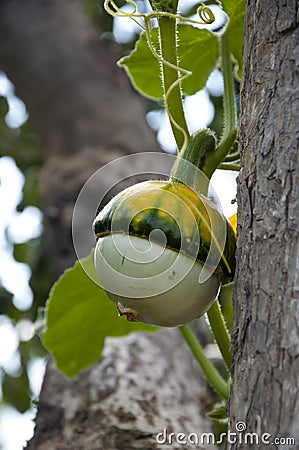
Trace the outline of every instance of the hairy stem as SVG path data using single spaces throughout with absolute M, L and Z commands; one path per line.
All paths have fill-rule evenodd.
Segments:
M 225 381 L 221 376 L 215 367 L 207 357 L 204 352 L 201 346 L 189 325 L 180 326 L 180 330 L 184 338 L 192 352 L 195 358 L 198 362 L 202 370 L 206 376 L 211 386 L 223 397 L 227 399 L 229 395 L 229 389 L 228 385 Z
M 214 154 L 208 155 L 207 156 L 203 170 L 206 175 L 210 178 L 229 152 L 233 144 L 237 134 L 237 120 L 236 105 L 234 84 L 232 63 L 230 59 L 231 55 L 225 31 L 221 36 L 220 40 L 221 52 L 221 64 L 224 82 L 224 94 L 223 98 L 224 114 L 224 127 L 223 134 Z
M 197 170 L 201 165 L 203 159 L 208 152 L 214 152 L 216 145 L 216 141 L 215 134 L 209 128 L 204 130 L 201 130 L 193 134 L 190 138 L 186 147 L 181 151 L 172 168 L 171 174 L 171 178 L 177 181 L 182 182 L 204 195 L 208 195 L 209 180 L 202 172 Z
M 230 351 L 230 339 L 227 327 L 226 326 L 225 321 L 220 308 L 219 302 L 220 301 L 216 300 L 207 312 L 207 314 L 213 335 L 225 362 L 229 370 L 231 370 L 232 360 L 232 355 Z
M 186 143 L 186 141 L 189 137 L 189 133 L 185 117 L 183 106 L 180 82 L 180 72 L 164 63 L 162 65 L 162 71 L 165 105 L 171 122 L 171 126 L 179 151 L 183 148 Z M 176 27 L 177 29 L 176 19 L 165 17 L 159 17 L 158 21 L 159 25 L 160 39 L 161 55 L 162 59 L 170 63 L 174 66 L 178 67 Z

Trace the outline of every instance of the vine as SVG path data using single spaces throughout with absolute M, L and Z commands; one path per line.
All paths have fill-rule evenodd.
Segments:
M 177 195 L 186 188 L 188 193 L 181 194 L 186 207 L 195 212 L 197 227 L 201 238 L 207 239 L 202 229 L 206 229 L 211 241 L 205 241 L 201 251 L 214 244 L 221 261 L 215 270 L 215 291 L 211 299 L 203 298 L 206 307 L 201 314 L 206 312 L 214 338 L 222 355 L 224 374 L 208 359 L 195 335 L 187 323 L 195 318 L 179 321 L 174 325 L 165 325 L 149 320 L 144 322 L 165 326 L 178 326 L 189 347 L 214 390 L 227 402 L 229 390 L 232 361 L 229 332 L 226 325 L 227 316 L 216 297 L 222 282 L 233 281 L 235 236 L 231 227 L 226 228 L 228 246 L 222 249 L 202 207 L 209 204 L 208 195 L 209 181 L 216 169 L 239 171 L 240 156 L 237 147 L 238 127 L 234 80 L 241 70 L 240 51 L 243 39 L 236 39 L 236 32 L 242 24 L 245 8 L 243 0 L 224 0 L 222 5 L 227 17 L 226 23 L 218 33 L 199 29 L 193 25 L 211 24 L 214 20 L 213 12 L 206 4 L 200 3 L 197 9 L 198 19 L 188 18 L 178 13 L 178 0 L 150 0 L 152 12 L 140 13 L 134 0 L 125 0 L 131 9 L 127 12 L 113 0 L 104 0 L 104 9 L 114 17 L 129 18 L 140 27 L 142 33 L 134 49 L 129 56 L 123 58 L 119 64 L 125 67 L 135 88 L 143 95 L 159 100 L 163 99 L 178 149 L 178 156 L 172 169 L 170 180 L 163 186 L 162 193 L 176 189 Z M 142 322 L 122 324 L 122 332 L 113 318 L 114 311 L 107 299 L 106 291 L 89 280 L 101 279 L 92 255 L 67 271 L 52 288 L 47 306 L 46 327 L 43 336 L 43 343 L 54 354 L 58 367 L 71 377 L 99 359 L 106 336 L 117 336 L 134 331 L 155 331 L 155 327 Z M 190 134 L 183 103 L 184 95 L 193 95 L 204 87 L 210 74 L 220 63 L 224 84 L 223 107 L 223 130 L 220 138 L 209 128 Z M 97 238 L 101 239 L 101 231 L 108 239 L 110 234 L 110 221 L 113 210 L 107 216 L 99 214 L 93 223 Z M 144 233 L 153 217 L 160 220 L 156 207 L 162 202 L 162 195 L 158 202 L 152 193 L 154 200 L 153 213 L 144 219 L 145 227 L 140 230 L 136 224 L 135 232 Z M 205 181 L 197 184 L 195 171 L 187 168 L 186 161 L 203 173 Z M 124 300 L 124 308 L 118 303 L 118 310 L 128 315 L 136 306 L 127 305 Z M 78 293 L 75 287 L 79 280 L 85 293 L 84 300 L 80 297 L 74 302 Z M 87 324 L 79 335 L 74 324 L 82 323 L 82 310 Z M 199 191 L 203 206 L 194 201 L 194 190 Z M 94 333 L 91 340 L 90 331 L 96 329 L 100 344 L 95 345 Z M 107 327 L 98 325 L 104 316 L 109 324 L 109 333 Z M 140 197 L 142 206 L 146 195 L 140 187 Z M 221 420 L 226 418 L 224 410 L 222 417 L 216 409 L 215 416 Z M 154 83 L 150 86 L 143 82 L 143 76 Z M 88 301 L 97 314 L 92 314 L 87 306 Z M 62 328 L 62 304 L 66 319 Z M 184 299 L 179 294 L 177 300 L 179 307 Z M 225 295 L 230 298 L 232 292 L 228 288 Z M 155 191 L 155 186 L 149 182 L 149 187 Z M 97 244 L 95 258 L 99 257 Z M 137 310 L 131 318 L 137 318 Z M 108 296 L 113 292 L 106 289 Z M 79 305 L 76 313 L 75 303 Z M 220 299 L 225 290 L 220 292 Z M 145 304 L 146 313 L 149 305 Z M 88 347 L 89 353 L 83 350 Z M 197 253 L 198 261 L 202 261 Z M 124 265 L 124 257 L 120 264 Z
M 209 130 L 200 131 L 191 136 L 188 127 L 185 116 L 182 98 L 182 83 L 193 74 L 190 70 L 180 67 L 178 57 L 177 22 L 182 21 L 192 24 L 211 24 L 214 20 L 214 16 L 210 8 L 201 3 L 197 10 L 201 22 L 183 17 L 177 13 L 178 0 L 150 0 L 153 11 L 146 14 L 138 14 L 137 5 L 133 0 L 127 0 L 128 4 L 132 6 L 132 11 L 127 12 L 118 7 L 113 0 L 105 0 L 105 9 L 111 15 L 121 17 L 129 17 L 144 30 L 148 46 L 152 54 L 161 64 L 161 72 L 164 95 L 165 108 L 169 117 L 174 135 L 179 151 L 179 157 L 172 171 L 172 178 L 186 179 L 184 159 L 196 165 L 209 179 L 217 168 L 233 170 L 238 170 L 238 164 L 233 163 L 239 159 L 239 152 L 230 153 L 237 135 L 237 119 L 231 54 L 229 46 L 229 41 L 224 30 L 219 35 L 219 43 L 221 51 L 221 65 L 224 82 L 224 126 L 222 136 L 219 143 L 216 142 L 215 135 Z M 227 398 L 229 388 L 216 369 L 207 359 L 198 341 L 189 327 L 185 325 L 180 328 L 182 334 L 209 381 L 219 394 Z M 215 338 L 228 369 L 231 370 L 230 338 L 217 300 L 208 311 L 208 318 Z M 159 40 L 159 49 L 155 48 L 151 36 L 152 22 L 154 18 L 158 20 Z M 207 195 L 208 186 L 204 186 L 204 191 Z M 142 25 L 137 19 L 143 19 Z

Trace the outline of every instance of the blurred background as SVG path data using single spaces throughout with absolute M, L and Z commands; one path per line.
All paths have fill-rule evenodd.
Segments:
M 35 331 L 35 323 L 39 308 L 44 305 L 55 277 L 45 260 L 44 246 L 45 242 L 42 207 L 40 197 L 40 179 L 43 162 L 40 137 L 33 132 L 26 106 L 18 96 L 13 85 L 0 65 L 0 272 L 0 450 L 21 450 L 33 433 L 36 404 L 41 387 L 46 365 L 46 354 Z M 217 69 L 211 75 L 205 88 L 195 95 L 185 98 L 185 105 L 190 132 L 208 126 L 220 136 L 222 127 L 222 101 L 223 87 L 221 74 Z M 127 19 L 113 19 L 104 12 L 102 5 L 94 0 L 80 0 L 86 14 L 98 28 L 101 39 L 111 40 L 120 56 L 126 54 L 133 46 L 140 31 L 134 22 Z M 165 152 L 175 152 L 175 145 L 168 120 L 162 105 L 144 98 L 147 122 L 156 133 L 160 146 Z M 236 211 L 236 205 L 231 203 L 236 193 L 236 173 L 225 171 L 216 171 L 213 181 L 218 195 L 221 199 L 224 212 L 228 218 Z M 192 0 L 182 0 L 181 5 L 181 13 L 192 18 L 196 10 L 196 2 Z M 218 29 L 225 21 L 224 15 L 215 2 L 205 2 L 210 3 L 217 20 L 209 28 Z M 141 10 L 147 7 L 143 0 L 136 3 Z M 10 42 L 1 42 L 2 47 Z

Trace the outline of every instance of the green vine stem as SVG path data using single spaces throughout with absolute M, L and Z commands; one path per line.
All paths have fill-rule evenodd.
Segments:
M 189 132 L 183 107 L 182 96 L 180 82 L 180 72 L 164 63 L 162 65 L 162 72 L 164 95 L 166 108 L 171 122 L 171 126 L 179 151 L 183 148 L 189 138 Z M 158 22 L 159 26 L 161 54 L 162 59 L 170 63 L 174 66 L 178 66 L 177 47 L 177 24 L 175 19 L 166 17 L 158 17 Z
M 184 159 L 195 164 L 210 179 L 213 173 L 218 167 L 225 168 L 231 168 L 235 164 L 221 164 L 229 152 L 236 137 L 237 126 L 233 74 L 230 58 L 230 52 L 225 32 L 220 39 L 222 63 L 222 69 L 224 81 L 224 128 L 222 138 L 215 150 L 215 138 L 211 130 L 204 130 L 190 137 L 183 106 L 181 86 L 181 81 L 191 73 L 179 66 L 177 51 L 177 19 L 186 20 L 177 14 L 178 0 L 150 0 L 153 10 L 153 14 L 145 15 L 138 13 L 136 3 L 132 0 L 127 0 L 134 9 L 129 13 L 123 12 L 113 1 L 105 0 L 106 10 L 115 16 L 128 16 L 141 26 L 146 33 L 149 46 L 155 57 L 160 61 L 164 94 L 165 108 L 168 114 L 173 132 L 181 157 L 178 161 Z M 189 326 L 185 325 L 179 328 L 182 334 L 212 387 L 227 400 L 229 393 L 229 385 L 221 376 L 215 367 L 206 356 L 199 342 Z M 208 312 L 211 328 L 227 366 L 231 367 L 231 357 L 229 353 L 229 337 L 217 301 Z M 151 26 L 151 20 L 155 16 L 158 21 L 160 49 L 158 53 L 153 47 L 150 36 Z M 185 165 L 179 163 L 174 166 L 171 177 L 185 180 L 186 176 L 183 172 Z M 201 17 L 205 17 L 205 21 L 209 23 L 213 20 L 212 13 L 202 5 Z M 144 19 L 144 28 L 138 21 L 139 17 Z M 109 8 L 110 2 L 114 10 Z M 205 185 L 204 191 L 208 190 Z M 191 172 L 189 178 L 193 176 Z
M 226 326 L 225 321 L 220 308 L 219 302 L 220 301 L 216 300 L 207 312 L 207 314 L 213 335 L 225 362 L 229 370 L 231 370 L 232 362 L 232 355 L 230 351 L 230 337 Z
M 180 330 L 185 340 L 192 352 L 195 358 L 198 362 L 202 370 L 206 376 L 210 384 L 223 398 L 228 399 L 229 393 L 229 386 L 219 373 L 215 367 L 207 357 L 204 352 L 202 348 L 195 335 L 188 324 L 180 327 Z
M 240 170 L 240 165 L 238 164 L 222 163 L 221 163 L 218 168 L 224 170 L 228 170 L 235 171 L 239 172 Z
M 239 161 L 240 159 L 240 153 L 238 152 L 234 152 L 236 153 L 228 154 L 226 157 L 224 161 L 226 164 L 226 162 L 230 162 Z
M 233 72 L 231 60 L 231 55 L 226 34 L 225 32 L 220 36 L 221 58 L 221 63 L 224 82 L 224 104 L 223 102 L 224 110 L 224 128 L 222 137 L 214 153 L 207 155 L 205 163 L 202 169 L 209 179 L 210 179 L 213 173 L 225 158 L 231 149 L 237 134 L 237 120 L 236 105 Z

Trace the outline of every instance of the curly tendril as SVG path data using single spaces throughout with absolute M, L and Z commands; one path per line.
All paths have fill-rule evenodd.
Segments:
M 214 22 L 215 18 L 215 17 L 212 11 L 208 6 L 203 3 L 201 3 L 199 7 L 197 9 L 197 13 L 200 18 L 204 24 L 210 24 Z
M 119 7 L 114 0 L 104 0 L 104 7 L 107 12 L 114 17 L 125 17 L 133 19 L 138 18 L 144 19 L 146 18 L 150 20 L 160 17 L 166 17 L 175 19 L 189 23 L 200 25 L 210 24 L 214 22 L 215 18 L 213 13 L 210 8 L 203 3 L 200 3 L 200 5 L 197 9 L 197 13 L 201 21 L 184 17 L 180 15 L 169 12 L 156 10 L 152 12 L 146 13 L 139 13 L 137 5 L 134 0 L 126 0 L 126 3 L 132 7 L 132 11 L 126 11 Z M 138 23 L 141 28 L 144 29 L 143 24 Z

